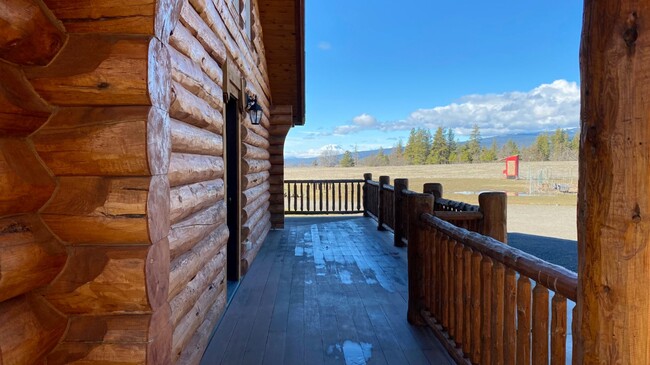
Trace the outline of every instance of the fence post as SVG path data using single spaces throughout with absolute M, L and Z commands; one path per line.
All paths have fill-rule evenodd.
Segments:
M 438 183 L 425 183 L 423 186 L 423 193 L 432 195 L 436 198 L 434 199 L 442 198 L 443 194 L 443 188 L 442 184 Z
M 406 202 L 403 191 L 408 189 L 408 179 L 402 179 L 394 179 L 394 213 L 395 217 L 394 236 L 394 246 L 399 247 L 404 247 L 405 245 L 402 239 L 405 238 L 405 225 L 408 224 L 408 210 L 405 206 Z
M 389 184 L 390 180 L 389 176 L 379 176 L 378 207 L 377 213 L 378 223 L 377 229 L 381 231 L 386 230 L 383 226 L 385 218 L 384 209 L 383 204 L 384 206 L 384 185 Z
M 407 319 L 409 323 L 416 325 L 424 325 L 424 321 L 421 315 L 421 310 L 424 304 L 424 287 L 432 283 L 424 283 L 424 275 L 423 258 L 425 245 L 432 243 L 425 241 L 426 233 L 425 228 L 421 222 L 421 216 L 425 213 L 431 213 L 433 208 L 434 200 L 433 196 L 424 194 L 407 194 L 408 205 L 411 210 L 408 220 L 408 248 L 407 252 L 408 258 L 408 306 Z
M 481 234 L 488 236 L 507 244 L 507 195 L 503 192 L 484 192 L 479 195 L 479 204 L 480 210 L 483 214 Z
M 365 217 L 369 217 L 368 210 L 368 181 L 372 181 L 372 174 L 370 173 L 364 173 L 363 177 L 364 181 L 363 190 L 363 216 Z

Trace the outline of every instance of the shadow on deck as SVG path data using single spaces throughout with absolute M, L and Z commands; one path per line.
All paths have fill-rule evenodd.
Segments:
M 202 364 L 355 364 L 450 364 L 454 363 L 429 329 L 411 326 L 406 320 L 407 296 L 407 278 L 406 249 L 393 247 L 391 234 L 378 232 L 374 220 L 357 217 L 287 218 L 284 230 L 271 232 L 225 313 L 203 357 Z

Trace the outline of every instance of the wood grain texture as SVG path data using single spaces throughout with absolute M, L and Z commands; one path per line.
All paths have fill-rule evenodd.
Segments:
M 169 236 L 170 246 L 170 256 L 173 259 L 191 249 L 197 243 L 224 223 L 226 218 L 226 213 L 225 202 L 222 201 L 202 211 L 198 212 L 179 222 L 173 225 Z
M 31 68 L 24 71 L 38 93 L 51 104 L 63 106 L 104 105 L 150 105 L 147 83 L 147 73 L 149 53 L 149 38 L 128 37 L 118 38 L 110 36 L 71 34 L 68 41 L 54 61 L 46 68 Z M 87 52 L 90 48 L 94 52 Z
M 0 140 L 0 216 L 33 212 L 37 210 L 47 202 L 55 188 L 55 182 L 26 141 L 21 139 L 6 138 Z
M 648 125 L 650 86 L 646 80 L 650 75 L 650 39 L 646 35 L 645 20 L 650 13 L 650 3 L 626 0 L 605 2 L 589 0 L 584 3 L 583 29 L 580 54 L 581 72 L 581 126 L 578 199 L 578 269 L 579 275 L 575 342 L 576 364 L 599 364 L 603 363 L 640 364 L 650 362 L 650 311 L 650 296 L 647 283 L 650 276 L 650 252 L 647 248 L 650 238 L 650 223 L 646 215 L 650 208 L 650 175 L 647 168 L 650 158 Z
M 223 156 L 223 140 L 222 136 L 198 127 L 173 119 L 171 119 L 170 123 L 172 146 L 172 152 L 217 156 Z
M 223 84 L 223 72 L 221 67 L 214 58 L 211 57 L 203 46 L 182 23 L 178 22 L 170 38 L 170 45 L 177 50 L 189 58 L 200 67 L 203 72 L 215 83 L 222 88 Z
M 220 179 L 175 187 L 170 192 L 170 218 L 172 224 L 176 223 L 188 216 L 216 203 L 224 198 L 224 182 Z
M 4 136 L 21 137 L 25 137 L 32 133 L 46 122 L 51 112 L 51 108 L 34 90 L 31 84 L 27 81 L 21 68 L 5 62 L 0 62 L 0 73 L 3 77 L 0 81 L 0 133 Z
M 204 181 L 212 180 L 223 177 L 224 173 L 224 163 L 222 157 L 189 154 L 172 153 L 168 175 L 170 184 L 172 187 Z
M 172 80 L 180 84 L 186 89 L 206 102 L 213 108 L 222 113 L 223 113 L 223 92 L 220 86 L 210 79 L 194 61 L 173 48 L 170 47 L 170 57 L 172 68 Z
M 59 179 L 59 188 L 42 211 L 43 220 L 58 237 L 71 244 L 148 244 L 156 242 L 166 236 L 169 230 L 169 223 L 164 217 L 168 216 L 169 202 L 169 187 L 164 176 L 149 178 L 113 178 L 91 177 L 63 177 Z
M 23 65 L 37 65 L 42 66 L 48 64 L 61 48 L 66 38 L 62 28 L 56 23 L 56 19 L 49 15 L 46 7 L 42 6 L 39 1 L 23 0 L 5 0 L 0 5 L 0 58 L 15 63 Z
M 217 110 L 213 108 L 205 101 L 199 97 L 193 94 L 178 83 L 174 81 L 172 83 L 172 94 L 171 98 L 172 102 L 169 113 L 171 117 L 218 134 L 221 134 L 223 130 L 223 115 Z
M 45 363 L 44 358 L 56 345 L 66 329 L 67 322 L 66 318 L 56 311 L 41 297 L 33 295 L 23 295 L 0 303 L 0 350 L 4 364 L 20 364 Z
M 67 255 L 65 250 L 51 234 L 36 215 L 21 215 L 0 219 L 0 302 L 29 292 L 50 283 L 62 269 L 66 261 Z

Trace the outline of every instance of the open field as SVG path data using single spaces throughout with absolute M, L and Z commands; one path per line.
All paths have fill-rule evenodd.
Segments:
M 313 167 L 288 167 L 285 171 L 285 179 L 353 179 L 362 178 L 363 174 L 368 172 L 373 174 L 373 180 L 378 180 L 379 175 L 388 175 L 392 178 L 408 178 L 410 190 L 422 191 L 422 185 L 427 182 L 443 183 L 445 198 L 463 201 L 473 204 L 478 204 L 478 191 L 506 191 L 508 195 L 508 231 L 527 234 L 560 238 L 570 240 L 576 240 L 576 207 L 577 201 L 576 192 L 578 172 L 578 161 L 546 162 L 524 162 L 520 162 L 520 180 L 507 180 L 503 176 L 504 163 L 405 166 L 333 168 Z M 563 193 L 553 189 L 557 184 L 569 188 L 569 193 Z

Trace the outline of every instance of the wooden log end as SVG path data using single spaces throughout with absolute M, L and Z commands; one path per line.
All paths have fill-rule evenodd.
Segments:
M 150 100 L 153 106 L 161 109 L 165 111 L 169 110 L 171 103 L 171 63 L 169 53 L 165 45 L 158 38 L 152 38 L 149 44 L 148 59 L 148 70 L 147 74 L 148 78 L 147 84 Z
M 151 177 L 147 199 L 147 225 L 150 243 L 155 243 L 168 236 L 170 229 L 170 190 L 169 181 L 166 175 L 160 175 Z
M 149 166 L 149 170 L 152 175 L 164 175 L 168 173 L 171 154 L 171 144 L 170 119 L 168 113 L 155 107 L 150 109 L 147 125 L 147 161 Z

